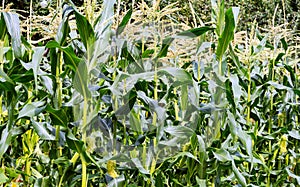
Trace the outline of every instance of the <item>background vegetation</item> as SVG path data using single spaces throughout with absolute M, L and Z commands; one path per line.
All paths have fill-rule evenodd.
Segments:
M 213 0 L 209 3 L 202 1 L 183 1 L 180 5 L 175 1 L 117 1 L 113 0 L 95 1 L 33 1 L 3 1 L 0 22 L 0 185 L 6 186 L 205 186 L 300 186 L 299 111 L 299 62 L 298 1 L 229 1 Z

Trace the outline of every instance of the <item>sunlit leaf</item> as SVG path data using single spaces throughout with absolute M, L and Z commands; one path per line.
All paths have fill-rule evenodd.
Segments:
M 85 63 L 86 62 L 82 62 L 78 65 L 77 70 L 74 79 L 74 87 L 84 98 L 88 98 L 92 95 L 91 94 L 88 88 L 88 76 L 87 67 Z
M 5 174 L 4 170 L 1 168 L 0 169 L 0 184 L 3 184 L 9 181 L 9 179 Z
M 38 102 L 34 102 L 26 104 L 19 113 L 18 118 L 27 117 L 32 117 L 37 115 L 43 111 L 46 107 L 45 105 L 44 107 L 45 102 L 41 101 L 36 101 Z
M 12 46 L 14 53 L 16 57 L 22 57 L 21 37 L 20 22 L 19 17 L 17 14 L 9 12 L 2 12 L 4 19 L 5 20 L 7 29 L 11 37 L 12 41 Z
M 0 144 L 0 157 L 1 159 L 7 150 L 11 142 L 12 137 L 8 129 L 8 126 L 6 126 L 6 128 L 2 131 L 1 135 Z
M 138 98 L 139 98 L 143 101 L 144 101 L 147 106 L 149 106 L 152 111 L 156 111 L 155 112 L 157 115 L 159 120 L 164 121 L 165 117 L 165 109 L 158 104 L 158 101 L 157 101 L 146 96 L 144 92 L 140 91 L 138 91 L 137 94 Z
M 267 82 L 267 84 L 274 86 L 274 88 L 281 90 L 291 90 L 291 88 L 278 83 L 271 81 Z
M 170 127 L 166 127 L 165 130 L 168 133 L 174 136 L 181 137 L 191 137 L 194 133 L 195 132 L 191 129 L 187 127 L 183 126 L 168 126 Z
M 139 172 L 143 173 L 144 174 L 150 174 L 149 171 L 148 171 L 142 166 L 141 161 L 137 158 L 133 158 L 131 159 L 134 165 L 138 168 Z
M 55 140 L 55 136 L 49 133 L 46 127 L 45 128 L 45 124 L 41 122 L 37 122 L 33 120 L 32 119 L 32 124 L 35 130 L 40 137 L 41 139 L 48 140 Z
M 230 76 L 230 80 L 232 84 L 232 87 L 234 98 L 236 101 L 240 101 L 240 97 L 241 97 L 243 93 L 242 88 L 239 84 L 239 80 L 237 75 L 235 74 Z
M 222 34 L 218 40 L 218 44 L 216 54 L 218 61 L 221 62 L 222 60 L 223 55 L 227 49 L 230 43 L 233 39 L 234 38 L 235 22 L 235 13 L 233 12 L 239 11 L 231 8 L 230 8 L 226 11 L 225 16 L 225 27 L 223 32 L 222 33 Z
M 223 149 L 219 149 L 215 151 L 213 151 L 214 157 L 218 160 L 222 162 L 230 161 L 234 160 L 233 159 L 228 151 L 227 151 Z
M 63 15 L 62 20 L 58 28 L 58 30 L 56 34 L 56 41 L 61 45 L 59 46 L 64 46 L 64 41 L 65 43 L 66 39 L 70 32 L 70 28 L 69 24 L 68 19 L 73 10 L 74 9 L 66 4 L 63 7 Z
M 235 175 L 235 176 L 239 182 L 243 187 L 246 187 L 247 185 L 245 177 L 243 176 L 237 168 L 235 164 L 234 160 L 232 160 L 232 168 Z
M 300 176 L 298 176 L 293 173 L 287 168 L 285 169 L 289 176 L 292 178 L 296 179 L 296 180 L 299 186 L 300 184 Z
M 77 27 L 78 31 L 80 35 L 80 37 L 84 45 L 87 50 L 94 44 L 96 38 L 95 35 L 94 31 L 91 25 L 85 17 L 79 13 L 80 12 L 75 11 L 75 15 Z
M 38 82 L 37 77 L 39 73 L 40 69 L 40 63 L 42 59 L 45 49 L 45 47 L 36 47 L 35 49 L 34 47 L 34 52 L 32 58 L 32 67 L 34 75 L 35 83 L 36 86 L 35 87 L 37 92 L 38 87 L 37 89 Z
M 296 139 L 300 140 L 300 135 L 299 131 L 295 130 L 290 130 L 292 131 L 288 131 L 289 136 L 290 136 Z

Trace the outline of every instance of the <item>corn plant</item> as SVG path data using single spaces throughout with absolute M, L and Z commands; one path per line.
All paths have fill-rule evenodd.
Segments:
M 236 44 L 235 35 L 238 24 L 240 7 L 226 8 L 223 0 L 211 1 L 212 12 L 210 24 L 178 31 L 174 28 L 163 24 L 170 10 L 166 9 L 159 10 L 159 1 L 153 3 L 153 7 L 146 7 L 149 15 L 141 20 L 137 20 L 138 11 L 133 8 L 125 11 L 121 9 L 121 1 L 104 0 L 99 13 L 97 1 L 84 1 L 85 10 L 75 6 L 71 1 L 57 2 L 57 18 L 60 22 L 55 35 L 44 44 L 34 45 L 28 33 L 27 38 L 23 37 L 18 14 L 7 11 L 1 11 L 0 25 L 0 185 L 6 186 L 158 186 L 300 186 L 299 144 L 299 62 L 293 56 L 293 49 L 284 35 L 261 32 L 253 23 L 243 45 Z M 196 44 L 194 51 L 186 60 L 176 52 L 178 43 L 183 41 Z M 140 27 L 140 35 L 132 36 L 128 29 L 134 26 Z M 147 5 L 142 2 L 141 11 Z

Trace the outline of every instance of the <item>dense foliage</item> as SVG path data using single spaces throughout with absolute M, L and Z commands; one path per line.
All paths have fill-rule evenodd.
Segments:
M 159 186 L 300 186 L 300 175 L 299 122 L 300 116 L 299 61 L 294 46 L 289 46 L 290 39 L 286 32 L 262 33 L 252 23 L 241 42 L 235 36 L 240 17 L 246 16 L 242 8 L 228 6 L 222 1 L 211 1 L 209 15 L 204 25 L 192 19 L 199 26 L 191 28 L 169 17 L 178 12 L 177 6 L 167 5 L 165 1 L 151 5 L 143 3 L 132 9 L 121 8 L 121 1 L 111 0 L 104 0 L 100 12 L 95 2 L 91 0 L 82 10 L 70 1 L 61 4 L 57 3 L 55 20 L 59 21 L 55 36 L 51 36 L 41 42 L 34 43 L 32 25 L 27 23 L 25 32 L 18 15 L 8 9 L 0 13 L 0 184 L 5 186 Z M 196 10 L 197 2 L 191 6 Z

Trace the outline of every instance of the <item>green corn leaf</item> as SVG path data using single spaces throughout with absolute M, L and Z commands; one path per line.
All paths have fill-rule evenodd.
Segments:
M 57 48 L 63 51 L 63 56 L 65 64 L 74 72 L 76 72 L 78 64 L 83 60 L 79 58 L 78 58 L 75 53 L 72 47 L 71 46 L 65 47 L 60 46 L 60 45 L 58 42 L 54 41 L 50 41 L 46 44 L 46 48 L 49 48 L 50 50 L 51 69 L 53 75 L 55 75 L 57 59 L 57 53 L 55 49 L 56 48 Z
M 47 74 L 49 75 L 45 75 L 41 76 L 41 80 L 43 84 L 51 95 L 55 94 L 54 93 L 54 87 L 55 77 L 51 75 Z
M 130 114 L 129 119 L 130 126 L 132 130 L 138 133 L 141 133 L 142 131 L 142 125 L 140 117 L 139 119 L 139 114 L 134 111 L 136 110 L 131 110 Z
M 22 53 L 21 38 L 20 21 L 18 15 L 14 13 L 6 12 L 2 12 L 4 19 L 5 20 L 7 29 L 11 37 L 12 41 L 12 46 L 15 56 L 18 58 L 22 57 Z
M 285 39 L 283 38 L 280 39 L 280 40 L 285 51 L 287 51 L 288 47 L 288 45 Z
M 204 141 L 202 137 L 198 135 L 197 134 L 197 138 L 199 146 L 199 152 L 201 153 L 205 153 L 206 149 L 206 146 Z M 205 158 L 200 158 L 203 159 Z
M 189 152 L 181 152 L 177 154 L 176 153 L 175 158 L 178 157 L 176 158 L 183 157 L 187 157 L 192 159 L 199 163 L 199 161 L 196 156 L 195 156 Z
M 57 60 L 58 58 L 57 49 L 55 48 L 50 48 L 50 61 L 51 69 L 51 73 L 54 77 L 55 76 L 57 75 L 56 71 L 57 73 L 57 62 L 58 64 Z M 46 46 L 47 48 L 47 45 Z
M 103 33 L 103 32 L 108 26 L 112 24 L 112 17 L 113 19 L 114 13 L 114 6 L 116 2 L 116 0 L 104 0 L 102 5 L 102 10 L 103 10 L 98 18 L 96 19 L 95 24 L 95 29 L 99 35 L 100 34 Z M 110 20 L 111 20 L 111 21 L 107 21 Z
M 239 58 L 238 57 L 235 53 L 233 48 L 231 44 L 229 44 L 229 55 L 230 55 L 232 59 L 234 64 L 238 71 L 238 74 L 242 76 L 248 77 L 248 73 L 246 69 L 244 68 L 240 62 Z
M 218 149 L 215 151 L 213 151 L 214 157 L 218 160 L 222 162 L 231 161 L 233 160 L 232 156 L 230 154 L 227 150 L 223 149 Z
M 40 173 L 41 177 L 34 176 L 38 179 L 35 180 L 34 187 L 40 187 L 47 186 L 51 186 L 51 181 L 49 177 L 42 177 L 42 176 Z
M 180 97 L 181 103 L 180 101 L 181 106 L 181 110 L 186 111 L 188 104 L 189 101 L 188 96 L 188 86 L 186 85 L 182 85 L 181 88 L 181 99 Z
M 74 133 L 73 135 L 70 129 L 69 129 L 67 133 L 66 139 L 67 145 L 68 143 L 69 148 L 77 152 L 84 158 L 86 162 L 90 162 L 91 160 L 87 153 L 85 148 L 84 143 L 82 140 L 77 139 L 74 135 Z
M 1 30 L 0 36 L 0 40 L 2 40 L 3 41 L 7 33 L 7 30 L 4 18 L 3 19 L 3 15 L 4 14 L 0 13 L 0 32 Z
M 73 71 L 75 72 L 78 66 L 78 65 L 82 60 L 81 58 L 77 57 L 72 47 L 70 46 L 66 47 L 60 49 L 65 53 L 63 55 L 64 61 L 66 65 L 67 66 Z
M 54 40 L 50 41 L 46 44 L 46 48 L 50 48 L 48 49 L 55 48 L 60 48 L 61 50 L 61 48 L 60 44 L 56 41 L 52 41 Z
M 1 90 L 4 90 L 9 91 L 14 90 L 15 84 L 13 80 L 2 70 L 0 68 L 0 86 Z
M 236 121 L 233 114 L 229 111 L 227 111 L 228 118 L 230 122 L 229 124 L 231 133 L 233 137 L 236 136 L 238 137 L 245 147 L 248 154 L 251 160 L 253 159 L 252 148 L 252 139 L 250 135 L 248 135 Z
M 217 36 L 220 36 L 222 31 L 224 27 L 224 20 L 225 14 L 224 16 L 225 7 L 224 0 L 211 0 L 212 10 L 212 16 L 213 20 L 216 24 L 216 32 Z
M 35 49 L 34 47 L 34 52 L 32 58 L 32 67 L 34 76 L 35 84 L 35 88 L 37 92 L 38 89 L 37 87 L 38 83 L 37 77 L 40 72 L 40 68 L 39 65 L 42 59 L 45 49 L 45 47 L 36 47 Z
M 234 98 L 236 102 L 240 101 L 240 99 L 243 93 L 242 87 L 239 84 L 239 80 L 237 75 L 235 74 L 234 74 L 229 77 L 230 81 L 232 84 L 232 89 Z
M 91 96 L 91 94 L 88 88 L 88 76 L 87 67 L 85 63 L 86 62 L 81 62 L 78 66 L 75 76 L 73 82 L 74 80 L 74 88 L 85 98 L 90 98 Z
M 218 40 L 218 44 L 216 54 L 218 61 L 222 62 L 222 58 L 230 43 L 233 39 L 234 38 L 235 22 L 235 14 L 238 14 L 239 10 L 238 8 L 232 9 L 234 8 L 231 8 L 227 10 L 225 16 L 225 27 L 222 33 L 222 34 Z
M 80 12 L 75 11 L 75 15 L 77 28 L 80 35 L 80 39 L 81 39 L 87 51 L 89 51 L 92 46 L 94 43 L 96 38 L 95 35 L 94 31 L 91 25 L 85 17 L 79 13 Z
M 69 6 L 66 3 L 63 8 L 63 17 L 58 29 L 55 40 L 61 45 L 59 46 L 64 46 L 64 44 L 66 41 L 66 39 L 70 32 L 70 28 L 68 19 L 70 15 L 73 11 L 73 7 Z
M 205 26 L 203 27 L 195 28 L 184 31 L 179 33 L 172 38 L 178 38 L 183 39 L 192 38 L 200 36 L 208 31 L 211 31 L 215 29 L 210 27 Z
M 58 109 L 54 109 L 49 105 L 47 105 L 45 109 L 46 112 L 50 115 L 52 122 L 53 125 L 59 125 L 65 127 L 67 126 L 68 122 L 68 118 L 64 110 L 62 109 L 56 110 Z
M 11 133 L 10 133 L 8 128 L 10 127 L 8 126 L 6 126 L 4 130 L 3 130 L 1 134 L 0 145 L 0 159 L 1 159 L 7 150 L 10 145 L 12 137 Z
M 292 90 L 292 88 L 288 87 L 278 83 L 271 81 L 269 81 L 265 84 L 268 84 L 279 90 Z
M 133 158 L 131 159 L 133 163 L 136 167 L 137 167 L 140 172 L 147 175 L 148 174 L 150 174 L 149 171 L 146 170 L 142 165 L 141 161 L 137 158 Z
M 114 113 L 118 116 L 127 115 L 131 110 L 134 105 L 134 104 L 136 101 L 137 96 L 136 92 L 131 90 L 128 94 L 125 95 L 125 104 L 118 108 L 116 112 Z
M 167 56 L 168 49 L 171 44 L 174 40 L 174 38 L 170 37 L 166 37 L 168 38 L 165 38 L 162 42 L 161 48 L 156 58 L 161 58 Z
M 132 13 L 132 9 L 130 9 L 123 18 L 120 24 L 117 29 L 116 34 L 116 35 L 120 35 L 123 31 L 128 23 L 131 17 Z
M 3 184 L 9 181 L 9 179 L 5 174 L 5 170 L 1 168 L 0 169 L 0 184 Z
M 146 106 L 149 106 L 150 110 L 156 113 L 158 118 L 158 120 L 163 121 L 165 120 L 165 112 L 166 112 L 164 108 L 160 106 L 159 107 L 158 101 L 155 100 L 148 97 L 147 97 L 145 93 L 141 91 L 138 91 L 137 94 L 138 98 L 142 100 L 141 101 L 145 103 Z
M 21 83 L 27 83 L 33 80 L 34 80 L 33 71 L 31 70 L 23 74 L 15 74 L 11 75 L 11 77 L 14 82 Z
M 43 111 L 46 107 L 45 105 L 44 107 L 45 102 L 41 101 L 36 101 L 38 102 L 34 102 L 26 104 L 19 113 L 18 118 L 18 119 L 24 117 L 32 117 L 36 116 Z
M 166 132 L 172 135 L 172 136 L 179 137 L 191 137 L 194 133 L 194 131 L 190 128 L 183 126 L 170 126 L 165 128 L 165 132 Z
M 48 131 L 46 126 L 45 128 L 45 123 L 39 122 L 34 121 L 36 120 L 31 120 L 32 124 L 32 125 L 37 133 L 40 137 L 41 139 L 46 140 L 55 140 L 55 136 L 53 135 L 49 132 Z
M 245 177 L 243 176 L 237 168 L 235 164 L 234 160 L 232 160 L 232 168 L 235 175 L 235 176 L 239 182 L 243 187 L 246 187 L 247 185 Z
M 292 85 L 296 84 L 294 83 L 296 79 L 296 77 L 295 73 L 296 73 L 292 67 L 286 64 L 284 64 L 285 69 L 290 73 L 290 78 L 292 82 Z
M 192 38 L 200 36 L 208 31 L 213 30 L 214 30 L 214 28 L 208 27 L 201 27 L 199 28 L 195 28 L 181 32 L 174 36 L 170 36 L 163 39 L 160 51 L 159 51 L 157 56 L 155 57 L 157 58 L 161 58 L 167 56 L 168 49 L 171 44 L 174 40 L 176 38 L 180 38 L 184 39 L 188 38 Z
M 227 79 L 225 83 L 226 91 L 226 97 L 228 101 L 233 107 L 235 110 L 236 108 L 236 104 L 233 96 L 234 96 L 232 89 L 232 86 L 230 84 L 229 78 L 228 81 Z
M 163 176 L 161 172 L 159 172 L 156 177 L 155 180 L 155 187 L 159 187 L 164 186 L 165 183 L 167 182 Z
M 261 39 L 259 44 L 257 46 L 253 46 L 253 50 L 251 55 L 253 55 L 253 56 L 258 54 L 263 51 L 266 45 L 268 37 L 268 35 L 267 35 Z
M 193 80 L 191 74 L 190 74 L 184 70 L 179 68 L 167 67 L 169 68 L 164 68 L 159 70 L 158 73 L 159 76 L 168 75 L 174 77 L 179 84 L 175 86 L 181 86 L 183 84 L 192 84 L 193 82 Z

